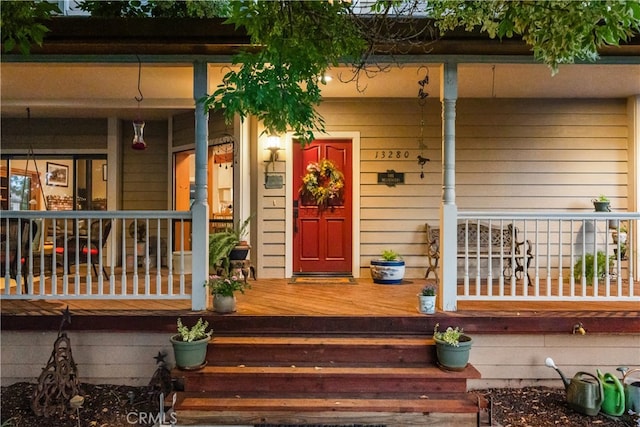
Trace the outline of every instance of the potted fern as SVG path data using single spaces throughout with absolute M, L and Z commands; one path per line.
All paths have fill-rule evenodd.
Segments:
M 370 269 L 374 283 L 383 284 L 399 284 L 402 282 L 405 272 L 405 262 L 399 254 L 392 250 L 389 249 L 382 251 L 380 259 L 371 260 Z
M 468 363 L 472 342 L 472 338 L 464 333 L 462 328 L 458 327 L 449 327 L 444 331 L 438 331 L 439 325 L 437 322 L 434 328 L 433 338 L 436 344 L 436 353 L 439 366 L 444 370 L 459 371 L 464 370 Z
M 229 254 L 229 260 L 245 260 L 251 247 L 246 239 L 247 229 L 250 223 L 252 216 L 250 216 L 242 222 L 238 221 L 233 229 L 229 232 L 234 235 L 236 240 L 236 244 Z
M 188 370 L 195 370 L 200 369 L 206 365 L 206 354 L 208 344 L 213 332 L 212 330 L 207 331 L 209 324 L 201 318 L 196 323 L 193 327 L 190 328 L 182 323 L 181 318 L 177 318 L 177 333 L 170 338 L 173 348 L 176 365 L 179 369 Z

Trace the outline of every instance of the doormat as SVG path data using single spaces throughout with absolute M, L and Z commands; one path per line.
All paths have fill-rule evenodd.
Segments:
M 351 276 L 295 276 L 290 279 L 289 284 L 294 284 L 352 284 L 356 283 L 355 279 Z

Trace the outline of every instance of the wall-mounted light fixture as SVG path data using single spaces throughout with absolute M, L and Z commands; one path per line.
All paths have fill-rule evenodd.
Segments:
M 278 152 L 281 148 L 281 137 L 273 133 L 270 133 L 264 142 L 264 147 L 270 151 L 270 155 L 265 167 L 265 188 L 274 189 L 279 189 L 283 187 L 283 175 L 278 173 L 269 174 L 268 169 L 270 164 L 272 164 L 275 173 L 275 163 L 278 159 Z
M 271 133 L 267 138 L 265 143 L 266 147 L 270 152 L 269 160 L 267 166 L 267 170 L 269 165 L 269 164 L 273 164 L 273 168 L 275 171 L 275 166 L 274 162 L 278 160 L 278 152 L 281 148 L 281 141 L 278 135 Z

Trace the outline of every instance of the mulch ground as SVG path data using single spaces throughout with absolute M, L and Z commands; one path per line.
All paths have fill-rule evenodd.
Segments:
M 102 385 L 82 384 L 81 389 L 85 399 L 82 408 L 77 412 L 71 412 L 46 418 L 35 416 L 30 407 L 30 401 L 35 385 L 27 383 L 18 383 L 1 388 L 0 402 L 2 427 L 101 427 L 154 425 L 146 414 L 157 414 L 157 404 L 150 402 L 146 387 L 136 387 L 117 385 Z M 582 415 L 569 408 L 566 403 L 564 390 L 544 387 L 528 387 L 519 389 L 490 389 L 477 391 L 490 400 L 492 425 L 505 427 L 518 426 L 540 427 L 553 426 L 640 427 L 640 418 L 636 415 L 626 414 L 618 418 L 609 417 L 601 414 L 595 417 Z

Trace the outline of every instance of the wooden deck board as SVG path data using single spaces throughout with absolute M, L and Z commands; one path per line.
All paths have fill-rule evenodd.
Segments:
M 436 315 L 425 315 L 418 312 L 416 295 L 426 282 L 422 279 L 408 280 L 399 285 L 379 285 L 366 278 L 351 283 L 293 284 L 286 279 L 262 279 L 250 281 L 252 287 L 244 294 L 237 295 L 238 309 L 236 313 L 222 315 L 209 311 L 191 311 L 191 300 L 177 299 L 146 299 L 130 300 L 102 299 L 0 300 L 0 310 L 2 317 L 1 329 L 40 330 L 57 329 L 58 322 L 47 318 L 58 316 L 67 305 L 77 320 L 73 324 L 73 328 L 101 330 L 130 330 L 134 323 L 139 330 L 174 331 L 176 317 L 191 318 L 206 316 L 221 333 L 231 335 L 239 332 L 254 333 L 258 328 L 275 333 L 293 332 L 298 328 L 324 333 L 337 333 L 352 334 L 366 330 L 389 331 L 403 335 L 428 333 L 438 321 L 443 327 L 464 321 L 467 331 L 489 333 L 529 333 L 570 331 L 576 322 L 584 322 L 589 332 L 637 332 L 640 328 L 640 301 L 611 302 L 487 301 L 458 301 L 458 311 L 452 312 L 437 311 Z M 186 284 L 186 291 L 190 292 L 191 284 Z
M 238 293 L 238 313 L 248 316 L 270 316 L 274 315 L 295 316 L 423 316 L 417 309 L 417 293 L 424 285 L 424 280 L 409 280 L 400 285 L 383 285 L 375 284 L 369 279 L 359 279 L 353 284 L 291 284 L 285 279 L 261 279 L 251 282 L 252 287 L 243 295 Z M 102 298 L 95 300 L 73 299 L 23 300 L 0 300 L 0 309 L 3 314 L 22 314 L 36 312 L 58 314 L 59 310 L 67 306 L 73 311 L 84 310 L 105 312 L 114 310 L 123 311 L 157 310 L 180 311 L 189 311 L 192 303 L 188 300 L 168 299 L 146 299 L 124 300 Z M 636 311 L 640 309 L 640 298 L 638 301 L 586 302 L 514 301 L 458 301 L 458 311 L 478 311 L 505 312 L 532 311 L 538 312 L 551 311 L 593 311 L 597 312 L 620 311 Z

